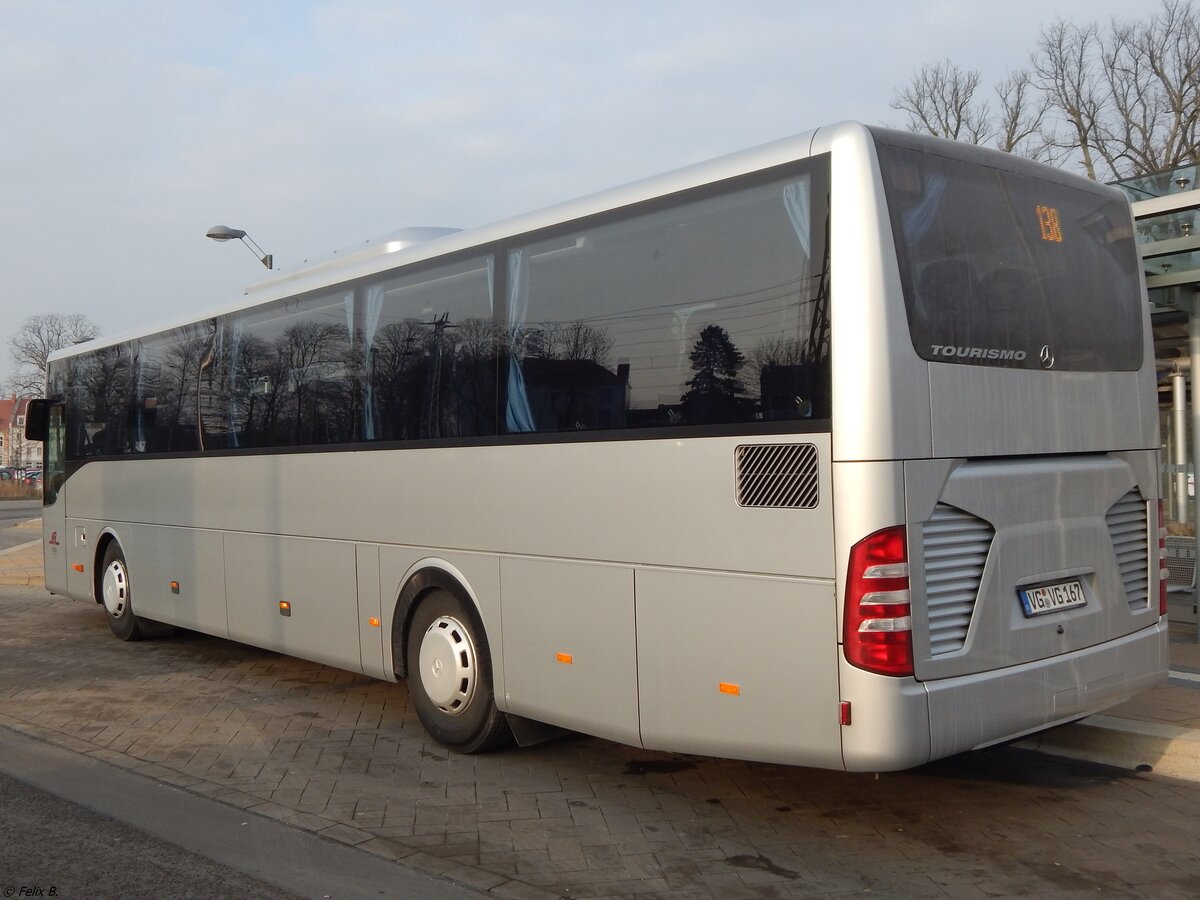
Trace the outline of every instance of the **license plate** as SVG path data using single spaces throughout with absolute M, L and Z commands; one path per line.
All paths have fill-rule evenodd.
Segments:
M 1081 583 L 1077 580 L 1065 581 L 1018 590 L 1025 617 L 1032 617 L 1086 605 L 1086 600 Z

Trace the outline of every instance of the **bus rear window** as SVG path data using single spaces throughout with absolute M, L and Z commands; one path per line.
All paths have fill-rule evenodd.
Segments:
M 926 360 L 959 364 L 1081 371 L 1136 371 L 1142 362 L 1141 292 L 1130 213 L 1125 200 L 1103 186 L 1037 178 L 1031 165 L 1015 160 L 1011 170 L 880 143 L 878 149 L 912 340 L 917 353 Z M 964 148 L 964 154 L 983 154 L 975 148 Z

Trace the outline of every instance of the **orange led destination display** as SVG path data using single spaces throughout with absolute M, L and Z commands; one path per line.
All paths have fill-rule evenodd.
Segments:
M 1063 243 L 1063 236 L 1059 214 L 1056 208 L 1042 205 L 1035 207 L 1043 241 Z

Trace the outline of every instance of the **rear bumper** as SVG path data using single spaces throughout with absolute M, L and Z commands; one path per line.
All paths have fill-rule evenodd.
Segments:
M 841 659 L 841 697 L 853 701 L 853 724 L 842 729 L 843 763 L 849 771 L 888 771 L 911 768 L 939 758 L 1003 742 L 1102 711 L 1166 681 L 1168 664 L 1168 622 L 1162 618 L 1154 625 L 1124 637 L 1050 659 L 1031 662 L 992 671 L 925 682 L 874 675 L 852 667 Z
M 929 711 L 931 760 L 1013 739 L 1098 712 L 1125 701 L 1139 693 L 1166 683 L 1168 664 L 1168 621 L 1162 617 L 1157 624 L 1119 639 L 1054 658 L 989 672 L 925 683 Z

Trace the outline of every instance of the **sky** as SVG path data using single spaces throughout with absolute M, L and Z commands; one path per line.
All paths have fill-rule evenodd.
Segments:
M 947 59 L 979 71 L 988 85 L 1026 63 L 1042 29 L 1060 17 L 1080 23 L 1147 16 L 1144 2 L 1087 0 L 780 2 L 625 2 L 409 2 L 405 0 L 143 2 L 139 0 L 0 0 L 0 384 L 15 372 L 9 342 L 23 320 L 37 312 L 84 313 L 106 334 L 145 329 L 229 305 L 267 272 L 238 242 L 219 244 L 203 237 L 213 224 L 244 229 L 284 270 L 413 225 L 474 227 L 844 119 L 902 127 L 905 118 L 888 103 L 921 65 Z

